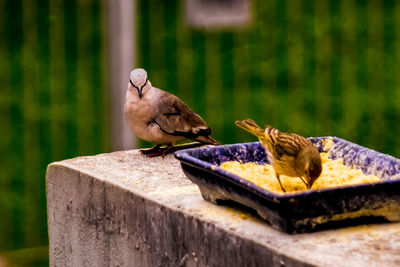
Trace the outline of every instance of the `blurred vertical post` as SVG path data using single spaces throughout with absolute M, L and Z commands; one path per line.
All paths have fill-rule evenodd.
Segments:
M 110 105 L 111 109 L 112 145 L 112 150 L 119 150 L 130 149 L 136 146 L 136 139 L 130 131 L 125 121 L 123 111 L 126 89 L 128 84 L 130 71 L 132 70 L 136 60 L 135 53 L 135 24 L 136 0 L 106 0 L 108 5 L 108 27 L 109 31 L 108 35 L 109 43 L 110 80 L 111 100 Z

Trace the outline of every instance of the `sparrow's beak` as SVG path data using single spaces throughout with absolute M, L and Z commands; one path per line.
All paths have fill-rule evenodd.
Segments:
M 316 179 L 312 179 L 311 177 L 307 176 L 308 180 L 306 181 L 308 181 L 307 186 L 308 189 L 312 189 L 311 188 Z

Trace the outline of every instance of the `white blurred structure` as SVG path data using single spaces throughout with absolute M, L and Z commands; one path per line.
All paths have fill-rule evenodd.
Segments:
M 129 81 L 129 74 L 136 64 L 135 49 L 135 27 L 136 0 L 106 0 L 108 14 L 107 14 L 109 23 L 108 27 L 109 31 L 108 35 L 109 45 L 110 79 L 109 83 L 111 91 L 111 107 L 112 147 L 113 150 L 124 150 L 136 147 L 136 139 L 129 129 L 127 124 L 124 119 L 123 108 L 125 100 L 126 88 Z
M 250 22 L 251 17 L 250 10 L 250 0 L 185 0 L 186 8 L 186 19 L 188 24 L 193 27 L 205 28 L 234 27 L 235 28 L 248 25 Z

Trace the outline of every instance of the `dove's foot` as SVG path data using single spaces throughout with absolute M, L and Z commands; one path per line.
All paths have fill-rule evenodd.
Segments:
M 170 144 L 165 147 L 161 148 L 161 144 L 159 144 L 150 149 L 143 149 L 139 150 L 142 154 L 148 157 L 152 157 L 163 156 L 163 157 L 168 154 L 173 152 L 176 151 L 172 149 L 175 148 Z
M 164 156 L 168 153 L 166 153 L 166 149 L 165 148 L 161 148 L 157 151 L 155 151 L 151 153 L 144 154 L 145 156 L 150 157 Z
M 139 151 L 144 155 L 151 157 L 162 155 L 163 154 L 159 154 L 161 150 L 160 146 L 162 145 L 158 144 L 156 145 L 152 148 L 148 149 L 140 149 Z

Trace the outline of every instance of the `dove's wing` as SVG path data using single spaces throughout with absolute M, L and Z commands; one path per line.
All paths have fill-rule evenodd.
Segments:
M 159 111 L 156 117 L 154 118 L 154 122 L 160 127 L 162 131 L 168 134 L 178 136 L 182 136 L 189 139 L 195 139 L 201 136 L 208 136 L 211 134 L 211 130 L 206 124 L 200 116 L 194 112 L 181 100 L 177 97 L 173 95 L 163 91 L 160 97 L 159 102 Z

